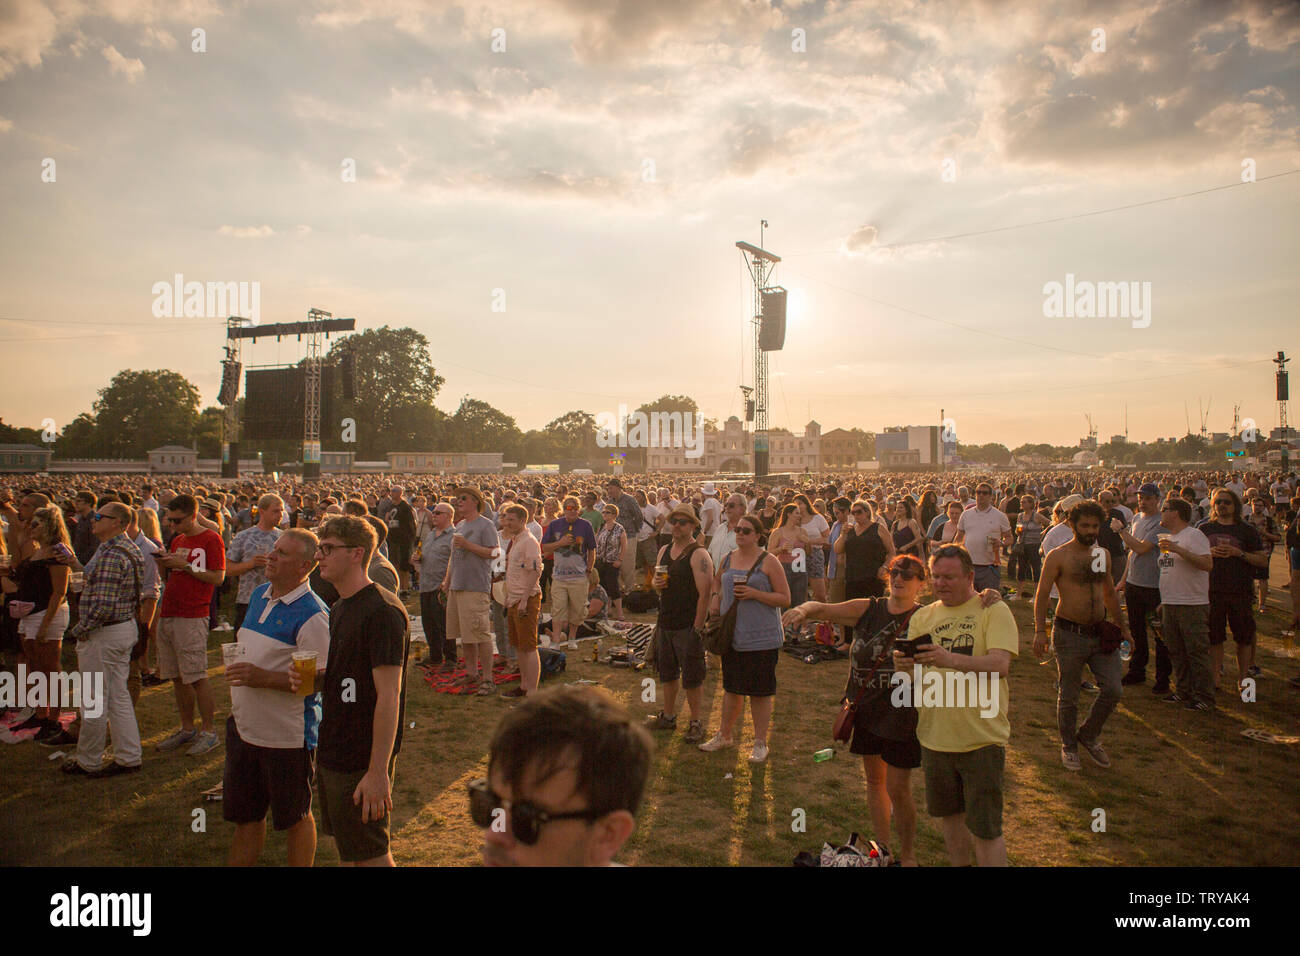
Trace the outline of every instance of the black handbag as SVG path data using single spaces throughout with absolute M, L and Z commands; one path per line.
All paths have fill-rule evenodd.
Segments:
M 734 638 L 740 600 L 733 597 L 733 601 L 727 612 L 720 618 L 706 622 L 702 635 L 705 649 L 709 654 L 722 655 L 731 649 Z M 760 567 L 768 552 L 763 549 L 754 564 L 745 574 L 741 584 L 746 584 L 750 576 Z M 724 564 L 729 565 L 730 555 L 724 560 Z

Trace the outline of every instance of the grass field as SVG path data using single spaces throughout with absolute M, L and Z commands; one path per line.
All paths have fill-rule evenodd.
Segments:
M 1036 666 L 1031 653 L 1032 623 L 1029 602 L 1010 602 L 1021 629 L 1021 654 L 1011 669 L 1011 738 L 1007 761 L 1005 831 L 1013 865 L 1296 865 L 1300 856 L 1294 837 L 1300 817 L 1294 789 L 1300 746 L 1265 744 L 1240 735 L 1248 727 L 1285 735 L 1297 733 L 1300 694 L 1284 681 L 1300 673 L 1300 660 L 1276 657 L 1280 631 L 1289 619 L 1290 593 L 1275 587 L 1270 606 L 1260 617 L 1258 700 L 1251 704 L 1221 693 L 1218 714 L 1206 717 L 1157 700 L 1147 685 L 1129 688 L 1103 734 L 1114 765 L 1103 771 L 1083 756 L 1084 771 L 1070 775 L 1060 764 L 1055 717 L 1054 668 Z M 770 758 L 756 770 L 746 760 L 753 737 L 746 723 L 737 749 L 707 755 L 681 742 L 686 722 L 674 736 L 658 734 L 655 766 L 636 832 L 619 858 L 638 865 L 788 865 L 798 851 L 845 840 L 852 829 L 871 835 L 860 762 L 843 749 L 825 763 L 814 763 L 812 753 L 825 746 L 848 669 L 846 661 L 809 665 L 782 654 Z M 156 754 L 152 748 L 178 724 L 170 685 L 145 690 L 137 709 L 146 753 L 141 774 L 101 781 L 65 777 L 37 744 L 0 745 L 0 863 L 38 865 L 222 865 L 233 827 L 221 820 L 220 803 L 203 804 L 199 793 L 221 780 L 224 749 L 197 758 Z M 392 851 L 401 865 L 465 865 L 477 863 L 480 836 L 468 818 L 464 785 L 486 771 L 486 745 L 496 721 L 512 705 L 498 698 L 463 698 L 433 693 L 412 667 L 407 700 L 407 726 L 396 778 Z M 571 653 L 567 672 L 549 683 L 595 680 L 640 715 L 658 708 L 641 700 L 643 674 L 578 660 Z M 912 777 L 921 820 L 917 851 L 922 865 L 945 865 L 942 838 L 925 813 L 923 781 L 919 770 Z M 218 648 L 229 632 L 211 634 L 209 658 L 221 726 L 229 707 Z M 704 687 L 710 732 L 717 727 L 722 695 L 719 671 L 711 668 Z M 284 840 L 271 833 L 262 859 L 268 864 L 284 863 Z M 322 837 L 316 858 L 322 866 L 338 862 L 331 839 Z M 796 809 L 804 811 L 806 833 L 791 832 Z M 1093 831 L 1096 809 L 1105 811 L 1105 832 Z M 1229 654 L 1226 688 L 1235 684 L 1235 663 Z M 1274 564 L 1274 584 L 1285 582 L 1285 567 Z M 1095 695 L 1081 694 L 1081 721 Z M 205 827 L 198 833 L 195 810 L 206 810 Z

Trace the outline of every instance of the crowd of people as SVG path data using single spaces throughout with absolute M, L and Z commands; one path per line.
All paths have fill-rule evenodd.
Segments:
M 1227 675 L 1223 650 L 1232 631 L 1237 681 L 1258 680 L 1256 612 L 1272 599 L 1268 578 L 1273 549 L 1283 543 L 1291 575 L 1291 633 L 1300 556 L 1294 473 L 1054 473 L 955 477 L 950 474 L 875 473 L 815 476 L 782 487 L 751 479 L 727 483 L 678 476 L 346 476 L 314 481 L 127 476 L 10 476 L 0 488 L 0 645 L 8 663 L 53 677 L 63 666 L 63 642 L 75 643 L 76 670 L 103 676 L 106 706 L 71 723 L 56 704 L 9 716 L 8 734 L 75 751 L 63 772 L 95 780 L 139 771 L 144 760 L 134 705 L 143 686 L 172 682 L 178 723 L 155 750 L 199 756 L 222 746 L 207 655 L 210 631 L 231 632 L 222 652 L 232 711 L 224 725 L 223 813 L 235 826 L 230 863 L 254 864 L 263 848 L 268 811 L 295 865 L 314 861 L 317 831 L 333 836 L 345 864 L 390 865 L 389 822 L 410 665 L 409 600 L 429 646 L 421 669 L 461 674 L 453 682 L 474 696 L 498 696 L 493 662 L 502 655 L 519 683 L 500 695 L 517 703 L 493 736 L 488 777 L 469 788 L 470 815 L 485 830 L 485 863 L 609 863 L 631 833 L 651 766 L 651 732 L 673 733 L 686 710 L 685 741 L 708 753 L 735 746 L 748 700 L 755 766 L 767 761 L 781 647 L 821 621 L 851 663 L 842 703 L 849 749 L 863 758 L 871 823 L 902 865 L 917 864 L 912 770 L 922 768 L 928 812 L 939 820 L 952 864 L 1003 865 L 1002 806 L 1011 660 L 1021 652 L 1011 601 L 1033 599 L 1034 656 L 1056 666 L 1062 766 L 1081 771 L 1080 750 L 1101 768 L 1112 765 L 1101 735 L 1126 686 L 1145 685 L 1154 648 L 1153 691 L 1167 702 L 1209 715 Z M 599 691 L 575 686 L 542 691 L 540 646 L 572 642 L 626 616 L 633 595 L 656 607 L 656 628 L 645 659 L 658 677 L 660 705 L 643 726 Z M 970 696 L 936 704 L 896 689 L 926 671 L 969 682 Z M 716 650 L 723 694 L 719 726 L 705 727 L 706 639 Z M 1098 692 L 1082 725 L 1077 719 L 1082 689 Z M 231 621 L 222 618 L 223 596 L 234 590 Z

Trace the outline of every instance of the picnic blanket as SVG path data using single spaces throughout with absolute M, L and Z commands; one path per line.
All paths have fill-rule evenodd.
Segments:
M 452 683 L 467 674 L 463 660 L 458 660 L 456 671 L 425 671 L 424 682 L 436 692 L 459 695 L 471 693 L 465 685 L 453 687 Z M 493 662 L 493 680 L 496 685 L 508 684 L 520 680 L 520 675 L 516 673 L 507 674 L 508 661 L 496 655 Z
M 22 712 L 17 712 L 6 715 L 0 722 L 0 742 L 14 744 L 28 741 L 36 737 L 39 732 L 39 728 L 31 728 L 25 731 L 13 732 L 8 728 L 21 722 Z M 77 718 L 77 714 L 73 712 L 64 712 L 59 715 L 58 720 L 64 730 L 68 729 Z

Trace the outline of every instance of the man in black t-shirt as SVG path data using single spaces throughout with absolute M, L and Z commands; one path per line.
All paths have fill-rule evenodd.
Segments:
M 371 582 L 366 573 L 376 544 L 376 533 L 364 519 L 351 516 L 332 516 L 321 526 L 319 559 L 322 576 L 336 588 L 340 597 L 330 610 L 330 655 L 322 690 L 323 711 L 317 753 L 322 832 L 334 836 L 342 862 L 349 865 L 394 866 L 388 842 L 395 760 L 401 744 L 406 687 L 405 676 L 409 641 L 408 614 L 395 595 Z
M 1255 571 L 1268 566 L 1268 554 L 1261 537 L 1254 527 L 1242 520 L 1242 502 L 1231 489 L 1220 488 L 1213 492 L 1211 499 L 1212 518 L 1200 523 L 1197 528 L 1209 539 L 1213 564 L 1210 574 L 1209 638 L 1211 647 L 1212 671 L 1217 685 L 1223 665 L 1223 650 L 1229 625 L 1236 644 L 1240 678 L 1259 676 L 1259 668 L 1255 665 L 1256 627 L 1253 610 Z
M 405 489 L 400 485 L 392 488 L 389 499 L 394 503 L 383 518 L 388 528 L 388 550 L 389 556 L 399 575 L 401 597 L 406 598 L 409 589 L 410 575 L 410 559 L 416 536 L 416 520 L 414 510 L 404 497 Z

